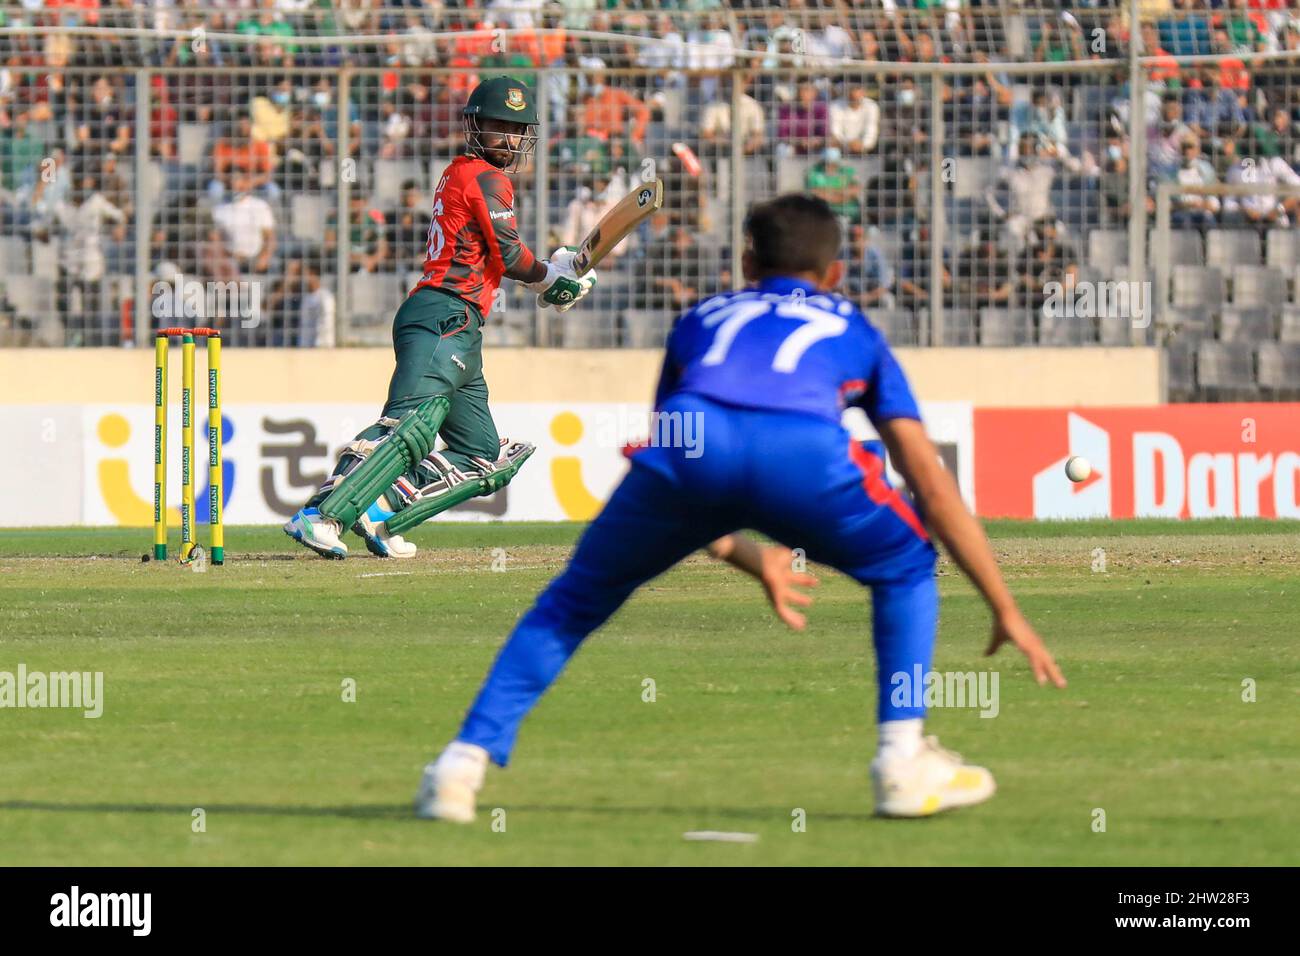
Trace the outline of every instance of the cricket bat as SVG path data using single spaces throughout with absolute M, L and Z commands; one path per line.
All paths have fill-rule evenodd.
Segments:
M 643 221 L 662 206 L 664 188 L 662 179 L 657 179 L 652 182 L 641 184 L 625 197 L 606 214 L 583 240 L 574 257 L 573 268 L 578 276 L 583 276 L 602 261 L 610 252 L 615 247 Z

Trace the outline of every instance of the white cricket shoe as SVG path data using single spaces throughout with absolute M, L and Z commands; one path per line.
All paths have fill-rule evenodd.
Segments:
M 482 785 L 489 756 L 482 747 L 454 741 L 447 747 L 439 758 L 425 767 L 415 801 L 415 813 L 417 817 L 467 824 L 475 819 L 477 793 Z
M 284 532 L 296 541 L 327 559 L 345 559 L 348 550 L 340 538 L 341 528 L 338 522 L 324 516 L 315 508 L 300 509 L 283 527 Z
M 384 521 L 376 521 L 368 513 L 363 513 L 352 526 L 352 531 L 364 539 L 368 551 L 378 557 L 403 559 L 415 557 L 418 547 L 396 534 L 389 534 Z
M 916 753 L 911 758 L 876 759 L 870 764 L 877 814 L 890 817 L 923 817 L 948 809 L 967 806 L 982 802 L 992 797 L 996 789 L 993 777 L 986 768 L 963 764 L 961 756 L 940 747 L 936 737 L 927 735 Z

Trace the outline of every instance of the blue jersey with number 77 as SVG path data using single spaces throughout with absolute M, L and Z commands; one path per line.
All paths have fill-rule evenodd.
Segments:
M 656 400 L 657 409 L 673 394 L 691 393 L 736 407 L 805 413 L 839 423 L 844 407 L 861 406 L 873 423 L 898 418 L 920 419 L 918 407 L 904 374 L 882 335 L 849 300 L 794 279 L 780 277 L 766 279 L 754 287 L 705 299 L 680 317 L 669 337 Z

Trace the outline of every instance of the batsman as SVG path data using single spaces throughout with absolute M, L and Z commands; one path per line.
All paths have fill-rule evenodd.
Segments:
M 462 110 L 466 151 L 450 164 L 435 189 L 423 275 L 394 316 L 393 337 L 396 364 L 381 417 L 346 446 L 331 476 L 283 528 L 295 540 L 325 558 L 346 558 L 342 532 L 350 527 L 378 557 L 410 558 L 418 549 L 401 535 L 429 518 L 470 498 L 493 493 L 508 484 L 536 448 L 530 443 L 499 438 L 489 407 L 482 360 L 482 329 L 503 276 L 525 284 L 538 295 L 538 306 L 567 311 L 596 285 L 594 270 L 579 277 L 572 266 L 573 250 L 561 247 L 548 260 L 536 258 L 519 236 L 510 174 L 522 169 L 536 148 L 538 121 L 531 89 L 518 79 L 500 75 L 479 84 Z M 446 448 L 434 450 L 439 436 Z

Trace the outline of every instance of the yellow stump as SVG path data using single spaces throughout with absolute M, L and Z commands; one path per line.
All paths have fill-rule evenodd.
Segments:
M 182 560 L 189 560 L 194 544 L 194 433 L 193 410 L 194 401 L 195 343 L 193 335 L 187 332 L 182 339 L 182 495 L 181 514 L 182 536 Z
M 210 333 L 207 338 L 209 481 L 209 512 L 211 557 L 213 565 L 222 565 L 224 558 L 224 541 L 222 507 L 223 488 L 222 437 L 222 419 L 220 393 L 221 351 L 221 341 L 218 334 Z
M 168 400 L 167 388 L 168 336 L 159 334 L 156 338 L 155 349 L 155 396 L 154 449 L 155 453 L 154 474 L 154 560 L 166 559 L 167 536 L 166 470 L 167 466 L 166 443 Z

